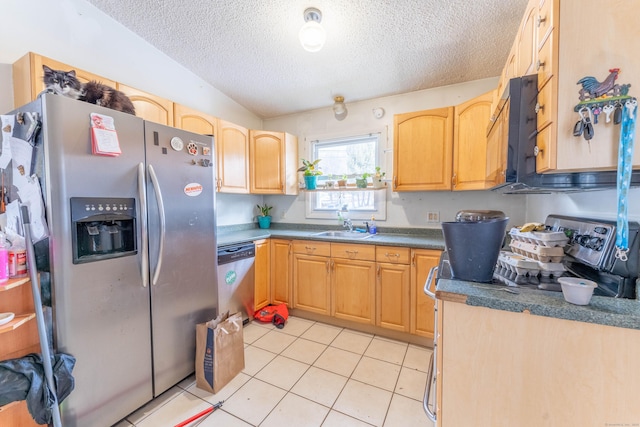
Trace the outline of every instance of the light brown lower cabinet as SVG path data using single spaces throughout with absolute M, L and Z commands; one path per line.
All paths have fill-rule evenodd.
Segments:
M 433 338 L 434 334 L 434 300 L 425 295 L 423 289 L 429 273 L 430 269 L 438 264 L 442 251 L 429 249 L 413 249 L 411 259 L 411 297 L 410 320 L 410 333 L 429 338 Z M 434 277 L 430 286 L 430 291 L 435 292 L 436 282 Z
M 270 255 L 270 242 L 265 239 L 254 241 L 255 245 L 255 279 L 254 302 L 254 311 L 264 307 L 270 303 L 270 279 L 269 275 Z
M 411 281 L 410 248 L 396 247 L 376 246 L 376 325 L 401 332 L 410 332 L 410 285 Z
M 271 239 L 270 246 L 270 269 L 271 289 L 270 302 L 273 304 L 279 304 L 283 303 L 290 305 L 292 300 L 291 295 L 291 276 L 292 272 L 291 263 L 291 252 L 292 244 L 290 240 L 276 239 Z
M 640 386 L 640 370 L 636 368 L 640 350 L 640 330 L 595 324 L 473 306 L 445 300 L 438 300 L 438 326 L 440 337 L 437 348 L 438 363 L 437 390 L 438 397 L 437 426 L 442 427 L 475 426 L 577 426 L 638 425 L 640 421 L 640 407 L 637 403 Z
M 293 306 L 296 308 L 324 315 L 330 315 L 330 243 L 326 242 L 308 241 L 293 241 L 293 281 L 294 285 L 293 294 Z

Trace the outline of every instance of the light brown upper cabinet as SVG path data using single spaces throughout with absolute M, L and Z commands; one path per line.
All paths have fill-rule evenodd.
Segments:
M 233 193 L 248 194 L 250 190 L 249 183 L 249 133 L 248 129 L 224 120 L 218 119 L 217 155 L 218 191 L 228 193 Z
M 44 90 L 43 75 L 43 64 L 55 70 L 69 71 L 74 70 L 79 81 L 84 83 L 93 80 L 97 81 L 115 88 L 116 82 L 103 77 L 63 63 L 32 52 L 30 52 L 17 60 L 13 65 L 14 105 L 16 108 L 21 106 L 36 99 L 38 95 Z
M 523 18 L 520 25 L 518 33 L 516 37 L 516 74 L 520 76 L 526 75 L 532 73 L 534 69 L 534 63 L 537 57 L 536 40 L 536 20 L 538 16 L 538 4 L 541 0 L 531 0 L 528 4 Z
M 394 142 L 393 191 L 451 190 L 451 185 L 454 107 L 442 108 L 394 115 Z
M 250 193 L 255 194 L 280 194 L 293 195 L 298 194 L 297 171 L 298 144 L 297 137 L 288 133 L 250 130 L 249 137 Z
M 159 97 L 120 83 L 118 83 L 116 88 L 129 97 L 135 108 L 136 116 L 143 119 L 168 126 L 173 126 L 174 113 L 173 108 L 173 102 L 169 100 Z
M 453 190 L 478 190 L 488 188 L 486 168 L 488 155 L 500 155 L 494 152 L 488 153 L 487 146 L 486 130 L 490 114 L 494 91 L 491 91 L 454 107 L 454 113 L 453 171 L 452 182 Z
M 210 135 L 217 136 L 217 120 L 215 117 L 176 103 L 173 104 L 174 120 L 174 126 L 177 128 L 203 135 Z
M 504 111 L 495 118 L 494 123 L 487 136 L 486 161 L 486 178 L 488 187 L 491 188 L 497 186 L 506 182 L 507 150 L 506 142 L 508 137 L 508 120 L 510 104 L 506 102 L 503 107 Z

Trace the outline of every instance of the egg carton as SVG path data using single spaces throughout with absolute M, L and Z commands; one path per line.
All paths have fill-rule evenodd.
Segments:
M 497 267 L 510 272 L 515 273 L 519 276 L 538 276 L 540 269 L 538 262 L 521 255 L 506 251 L 501 251 L 498 258 Z
M 559 262 L 545 262 L 537 261 L 540 268 L 540 276 L 547 278 L 551 277 L 556 278 L 561 276 L 565 273 L 566 269 L 563 263 Z
M 562 262 L 564 255 L 563 247 L 549 247 L 521 241 L 512 241 L 510 243 L 511 250 L 515 253 L 535 260 L 547 263 L 558 263 Z
M 540 231 L 522 232 L 516 228 L 512 228 L 509 233 L 512 240 L 525 242 L 547 247 L 563 247 L 568 243 L 569 239 L 563 232 L 555 232 L 547 230 Z

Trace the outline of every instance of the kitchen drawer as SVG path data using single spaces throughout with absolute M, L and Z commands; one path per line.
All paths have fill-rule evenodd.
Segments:
M 556 31 L 552 31 L 539 49 L 538 58 L 535 69 L 538 74 L 538 90 L 542 89 L 544 86 L 554 74 L 554 67 L 555 63 L 554 58 L 554 43 L 556 36 Z
M 323 256 L 327 256 L 327 257 L 331 255 L 331 243 L 327 242 L 309 241 L 299 241 L 295 240 L 297 241 L 293 241 L 293 253 L 312 255 Z
M 557 6 L 553 3 L 558 3 L 558 0 L 543 0 L 543 2 L 539 8 L 538 14 L 536 18 L 538 47 L 543 43 L 545 38 L 554 28 L 554 22 L 557 18 Z
M 538 95 L 536 109 L 537 107 L 537 128 L 541 129 L 548 125 L 552 121 L 554 116 L 553 113 L 555 109 L 554 93 L 553 88 L 556 78 L 552 77 L 539 92 Z
M 376 262 L 381 262 L 397 264 L 410 264 L 410 248 L 403 247 L 381 246 L 376 246 Z
M 376 250 L 374 245 L 359 245 L 335 243 L 331 243 L 331 258 L 343 258 L 357 260 L 364 260 L 375 261 L 375 254 Z
M 552 122 L 537 133 L 536 144 L 538 148 L 539 152 L 536 158 L 536 172 L 541 173 L 556 169 L 556 153 L 555 149 L 556 127 L 556 122 Z

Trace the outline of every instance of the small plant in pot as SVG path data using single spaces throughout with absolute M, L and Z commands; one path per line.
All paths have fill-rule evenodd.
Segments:
M 338 187 L 345 188 L 347 184 L 347 175 L 345 174 L 343 174 L 340 180 L 339 178 L 337 182 Z
M 334 188 L 335 184 L 335 182 L 332 174 L 328 175 L 327 179 L 325 182 L 325 186 L 330 189 Z
M 317 176 L 322 175 L 322 171 L 317 166 L 321 159 L 317 159 L 311 162 L 305 159 L 301 159 L 303 164 L 303 166 L 298 169 L 298 172 L 303 172 L 304 179 L 305 181 L 305 185 L 308 190 L 315 190 L 317 185 Z
M 361 177 L 357 178 L 356 179 L 356 187 L 359 188 L 367 188 L 367 181 L 370 174 L 365 172 L 366 173 L 363 173 Z
M 377 165 L 375 169 L 376 171 L 372 179 L 374 189 L 375 188 L 381 188 L 385 186 L 385 184 L 383 180 L 386 174 L 385 172 L 381 172 L 381 168 Z
M 267 229 L 270 228 L 271 220 L 270 212 L 273 207 L 266 204 L 262 205 L 263 206 L 257 205 L 257 207 L 261 213 L 262 214 L 258 216 L 258 220 L 259 228 L 263 229 Z

